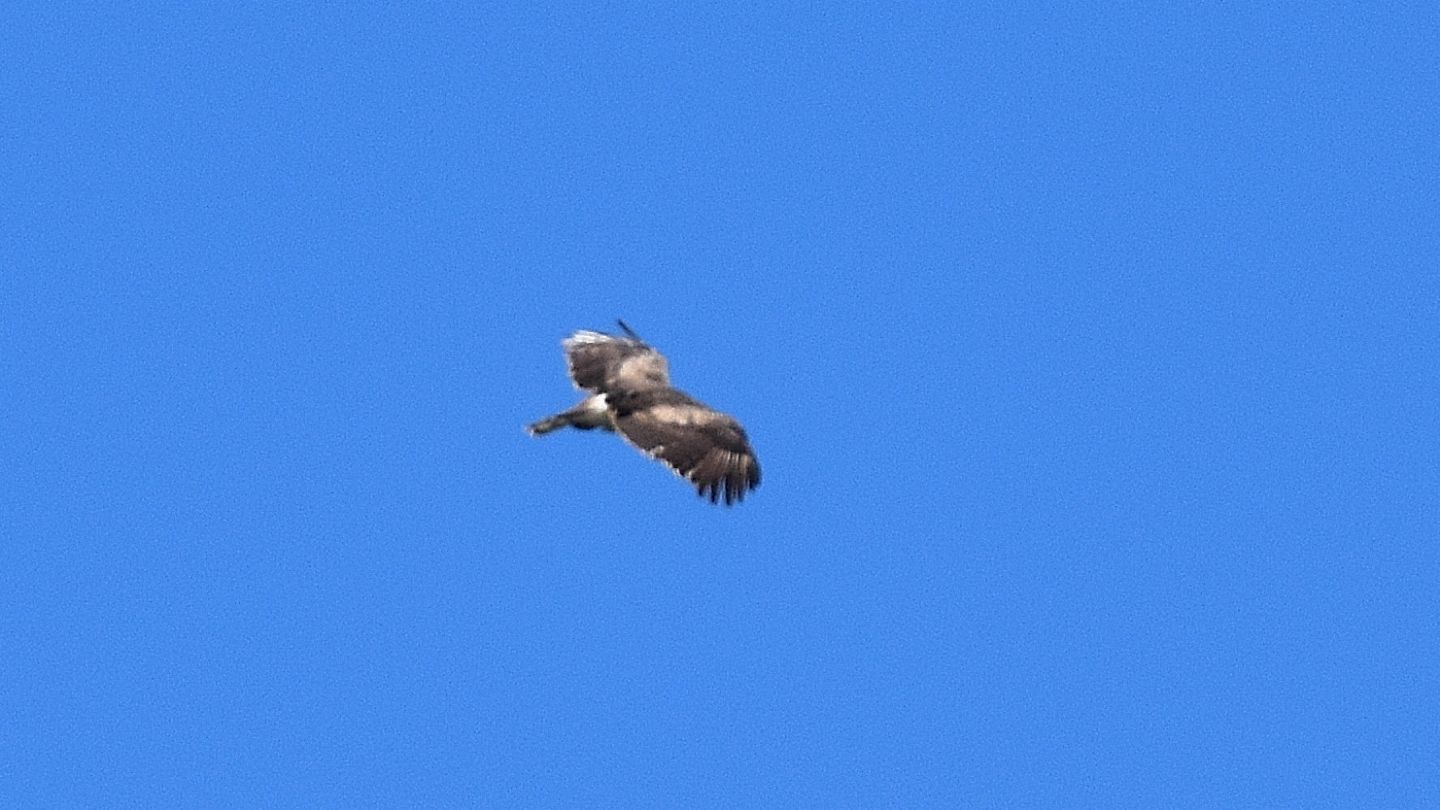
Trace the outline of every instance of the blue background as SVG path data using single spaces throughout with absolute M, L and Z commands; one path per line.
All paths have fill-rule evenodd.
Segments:
M 246 4 L 242 7 L 7 5 L 0 35 L 4 114 L 0 129 L 0 353 L 4 511 L 0 552 L 0 801 L 13 806 L 365 806 L 1440 806 L 1440 685 L 1437 373 L 1440 15 L 1432 4 L 1263 4 L 1177 10 L 1122 4 L 721 4 L 537 6 Z M 566 432 L 533 441 L 520 426 L 573 403 L 558 344 L 574 328 L 609 328 L 621 316 L 668 354 L 677 384 L 745 422 L 766 476 L 743 506 L 717 509 L 612 436 Z

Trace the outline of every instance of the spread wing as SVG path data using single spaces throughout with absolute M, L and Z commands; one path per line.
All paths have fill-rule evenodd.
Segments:
M 668 366 L 664 357 L 657 351 L 634 336 L 622 337 L 582 329 L 562 342 L 566 357 L 570 377 L 577 388 L 599 393 L 617 389 L 640 390 L 668 385 Z
M 651 457 L 662 461 L 677 474 L 695 485 L 699 494 L 714 503 L 722 499 L 727 506 L 742 500 L 747 490 L 755 488 L 760 483 L 760 467 L 743 428 L 733 418 L 712 409 L 673 389 L 650 392 L 650 396 L 611 398 L 617 431 L 628 441 Z

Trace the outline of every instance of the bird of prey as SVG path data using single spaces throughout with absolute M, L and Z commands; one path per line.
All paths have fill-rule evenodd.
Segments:
M 670 386 L 666 359 L 631 330 L 622 320 L 618 322 L 624 336 L 581 329 L 562 342 L 571 381 L 588 395 L 574 407 L 531 424 L 526 429 L 534 437 L 568 426 L 583 430 L 598 428 L 619 433 L 626 441 L 694 485 L 701 497 L 731 506 L 761 482 L 758 461 L 739 422 Z

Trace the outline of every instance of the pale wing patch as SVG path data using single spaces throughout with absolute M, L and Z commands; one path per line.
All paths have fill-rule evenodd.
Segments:
M 578 344 L 611 343 L 618 342 L 634 342 L 629 340 L 587 330 L 580 330 L 562 341 L 562 346 L 567 349 Z
M 654 419 L 676 426 L 690 426 L 704 424 L 714 420 L 713 412 L 701 407 L 690 405 L 676 405 L 663 404 L 651 406 L 646 412 Z

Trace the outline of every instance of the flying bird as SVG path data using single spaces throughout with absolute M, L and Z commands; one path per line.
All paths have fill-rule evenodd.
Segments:
M 624 336 L 581 329 L 562 342 L 571 381 L 588 395 L 574 407 L 531 424 L 525 429 L 536 437 L 567 426 L 587 431 L 596 428 L 616 432 L 637 449 L 667 465 L 672 471 L 695 486 L 700 496 L 715 504 L 722 500 L 727 506 L 742 500 L 746 492 L 760 484 L 760 467 L 743 428 L 735 419 L 702 403 L 670 385 L 667 359 L 633 332 L 622 320 L 618 322 Z

